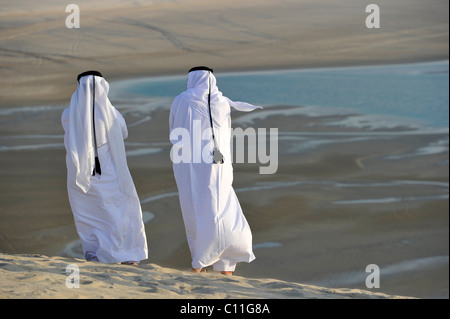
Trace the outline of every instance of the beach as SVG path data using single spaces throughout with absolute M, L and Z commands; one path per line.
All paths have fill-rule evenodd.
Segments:
M 398 1 L 377 1 L 382 11 L 382 27 L 378 30 L 366 29 L 364 7 L 357 0 L 338 6 L 332 1 L 284 1 L 282 6 L 271 1 L 220 1 L 188 0 L 159 2 L 119 1 L 80 1 L 81 29 L 67 29 L 64 24 L 67 14 L 57 1 L 48 1 L 45 6 L 34 2 L 0 2 L 4 8 L 0 14 L 0 65 L 3 75 L 0 81 L 0 270 L 0 298 L 242 298 L 356 298 L 389 297 L 448 298 L 449 251 L 448 150 L 448 128 L 424 127 L 399 120 L 395 125 L 381 117 L 367 117 L 358 113 L 318 112 L 306 105 L 272 105 L 250 114 L 232 113 L 233 127 L 278 128 L 278 168 L 275 174 L 259 175 L 259 163 L 234 163 L 234 187 L 252 231 L 256 260 L 249 264 L 239 264 L 234 277 L 226 279 L 212 273 L 198 275 L 190 273 L 190 260 L 171 162 L 168 121 L 171 98 L 150 99 L 143 97 L 127 104 L 127 96 L 111 99 L 128 123 L 127 159 L 141 202 L 149 246 L 149 259 L 136 268 L 84 262 L 67 196 L 65 154 L 60 117 L 76 87 L 76 74 L 89 69 L 100 69 L 108 81 L 177 74 L 184 74 L 193 65 L 209 65 L 220 72 L 386 64 L 448 60 L 448 2 L 437 0 L 433 6 L 413 0 L 407 8 Z M 83 292 L 68 289 L 63 286 L 65 265 L 75 263 L 91 277 L 82 282 Z M 381 287 L 369 290 L 365 284 L 366 266 L 377 264 L 381 270 Z M 114 274 L 107 278 L 101 275 L 110 271 Z M 414 19 L 419 11 L 421 19 Z

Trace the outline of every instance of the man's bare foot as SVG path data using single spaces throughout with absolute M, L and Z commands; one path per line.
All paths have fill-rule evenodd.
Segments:
M 138 266 L 138 263 L 134 262 L 122 262 L 121 264 L 125 265 L 129 265 Z
M 221 271 L 221 274 L 224 275 L 233 275 L 233 272 L 231 271 Z
M 192 268 L 192 272 L 197 273 L 203 272 L 201 271 L 204 270 L 204 272 L 207 272 L 207 268 L 203 268 L 197 269 Z

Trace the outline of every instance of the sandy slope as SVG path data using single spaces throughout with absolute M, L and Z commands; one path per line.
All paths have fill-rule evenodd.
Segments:
M 254 299 L 265 298 L 281 299 L 292 298 L 317 298 L 321 299 L 336 298 L 376 298 L 387 299 L 408 297 L 397 296 L 355 289 L 332 289 L 272 279 L 253 279 L 237 276 L 224 276 L 213 272 L 198 274 L 161 267 L 155 264 L 150 264 L 139 266 L 114 265 L 88 262 L 82 260 L 58 257 L 49 257 L 42 255 L 14 255 L 0 254 L 0 298 L 135 298 L 164 299 L 187 298 L 206 298 L 211 299 L 234 298 Z M 79 288 L 68 288 L 65 281 L 74 273 L 65 269 L 69 264 L 78 266 L 80 275 Z

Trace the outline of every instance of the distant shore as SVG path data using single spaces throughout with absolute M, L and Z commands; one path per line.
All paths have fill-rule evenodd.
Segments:
M 376 129 L 328 125 L 332 122 L 344 122 L 348 115 L 311 116 L 305 115 L 282 116 L 283 110 L 288 111 L 293 107 L 277 106 L 279 114 L 254 120 L 255 127 L 279 127 L 279 149 L 278 172 L 273 175 L 259 175 L 258 164 L 234 164 L 234 187 L 252 231 L 256 261 L 237 265 L 236 275 L 251 278 L 269 278 L 335 288 L 341 287 L 364 289 L 365 266 L 374 263 L 386 270 L 380 292 L 398 295 L 445 298 L 448 294 L 448 249 L 448 184 L 448 148 L 438 149 L 439 141 L 448 141 L 448 130 L 423 131 L 411 128 L 383 127 L 379 124 Z M 0 221 L 0 251 L 10 254 L 39 254 L 80 258 L 82 254 L 67 196 L 65 158 L 60 120 L 61 108 L 13 114 L 4 118 L 9 124 L 1 126 L 10 133 L 1 137 L 0 141 L 12 149 L 0 152 L 0 188 L 2 192 Z M 129 126 L 129 136 L 126 141 L 127 159 L 141 202 L 149 246 L 149 259 L 141 264 L 153 263 L 160 266 L 189 271 L 190 259 L 169 155 L 168 126 L 167 120 L 170 103 L 169 99 L 145 108 L 140 104 L 127 106 L 122 112 Z M 233 113 L 234 127 L 244 125 L 245 114 Z
M 43 255 L 9 255 L 0 253 L 0 299 L 160 299 L 239 299 L 244 303 L 248 300 L 259 300 L 261 305 L 268 304 L 263 299 L 414 299 L 410 297 L 385 294 L 374 291 L 342 288 L 336 289 L 283 281 L 269 278 L 251 279 L 238 276 L 228 277 L 218 274 L 209 273 L 195 274 L 150 264 L 139 266 L 130 266 L 96 263 L 72 258 L 50 257 Z M 179 309 L 164 309 L 165 314 L 178 314 L 183 310 Z M 270 302 L 265 313 L 276 313 L 275 309 L 270 309 Z M 216 312 L 225 310 L 216 308 Z
M 24 1 L 5 4 L 0 15 L 1 34 L 0 65 L 3 69 L 0 84 L 0 108 L 29 105 L 66 104 L 76 85 L 76 75 L 88 69 L 99 69 L 110 81 L 147 76 L 181 74 L 194 65 L 209 65 L 219 72 L 385 64 L 448 60 L 448 2 L 437 3 L 431 6 L 425 3 L 412 3 L 405 6 L 401 0 L 381 0 L 376 3 L 382 8 L 383 21 L 380 29 L 367 29 L 365 25 L 365 6 L 356 0 L 347 0 L 347 5 L 330 0 L 276 3 L 270 0 L 249 0 L 243 4 L 240 0 L 220 1 L 192 0 L 139 3 L 133 1 L 79 0 L 81 25 L 79 29 L 67 29 L 64 23 L 67 16 L 65 6 L 57 2 L 39 3 Z M 419 13 L 421 20 L 415 19 Z

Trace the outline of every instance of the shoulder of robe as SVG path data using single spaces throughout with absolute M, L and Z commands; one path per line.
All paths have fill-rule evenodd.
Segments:
M 172 101 L 172 106 L 178 105 L 182 99 L 184 92 L 180 94 L 175 97 Z
M 62 121 L 67 120 L 69 118 L 70 110 L 71 109 L 67 108 L 62 112 L 61 119 Z

